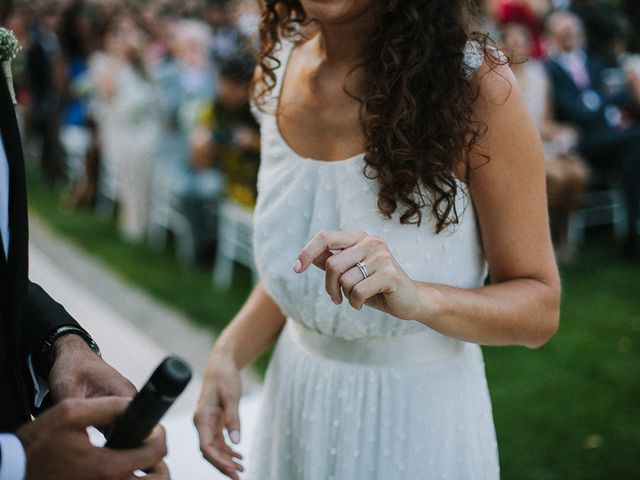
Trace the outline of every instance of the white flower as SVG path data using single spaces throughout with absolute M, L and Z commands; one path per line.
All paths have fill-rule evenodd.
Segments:
M 17 54 L 22 48 L 20 44 L 12 31 L 7 29 L 3 27 L 0 27 L 0 62 L 11 62 L 15 58 Z

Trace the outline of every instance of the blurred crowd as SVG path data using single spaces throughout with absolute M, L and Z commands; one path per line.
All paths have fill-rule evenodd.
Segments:
M 27 150 L 32 154 L 46 183 L 67 185 L 66 207 L 88 206 L 116 216 L 122 236 L 130 241 L 157 240 L 169 230 L 189 238 L 188 261 L 196 261 L 209 250 L 215 235 L 216 204 L 223 198 L 230 198 L 249 209 L 254 204 L 259 152 L 259 130 L 248 107 L 248 87 L 253 75 L 252 33 L 256 30 L 258 15 L 252 3 L 224 1 L 158 1 L 142 3 L 118 1 L 47 0 L 16 2 L 2 23 L 15 32 L 24 48 L 12 66 Z
M 579 208 L 599 213 L 606 209 L 613 210 L 608 221 L 621 223 L 616 230 L 624 237 L 624 254 L 638 259 L 638 232 L 640 216 L 640 57 L 635 52 L 640 46 L 640 3 L 636 1 L 619 2 L 598 0 L 551 1 L 547 0 L 490 0 L 486 5 L 488 30 L 493 31 L 501 48 L 508 56 L 520 89 L 543 139 L 546 164 L 548 193 L 552 232 L 557 253 L 561 259 L 570 257 L 574 250 L 570 237 L 572 220 Z M 598 191 L 611 194 L 597 196 Z
M 68 187 L 64 201 L 69 208 L 86 206 L 117 216 L 122 236 L 131 241 L 163 242 L 167 231 L 187 235 L 191 246 L 187 255 L 194 262 L 205 257 L 215 243 L 220 202 L 232 202 L 249 211 L 255 203 L 260 142 L 259 129 L 250 111 L 248 89 L 254 67 L 255 33 L 259 19 L 256 2 L 248 0 L 159 0 L 139 2 L 116 0 L 36 0 L 4 2 L 1 23 L 15 32 L 24 48 L 12 66 L 27 149 L 36 160 L 44 180 L 52 185 L 63 183 Z M 484 15 L 482 28 L 489 32 L 507 56 L 544 142 L 552 231 L 559 258 L 572 254 L 570 230 L 572 216 L 583 206 L 585 192 L 600 188 L 622 192 L 628 251 L 637 248 L 637 227 L 640 207 L 640 57 L 633 53 L 640 45 L 640 1 L 489 0 L 479 3 Z

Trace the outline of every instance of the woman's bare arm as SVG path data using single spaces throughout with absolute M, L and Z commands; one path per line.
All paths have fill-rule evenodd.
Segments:
M 261 283 L 257 284 L 241 310 L 222 333 L 213 348 L 206 369 L 202 388 L 194 416 L 194 422 L 198 430 L 200 446 L 203 456 L 217 468 L 233 480 L 239 480 L 239 472 L 244 471 L 240 463 L 242 456 L 228 445 L 222 433 L 226 430 L 232 443 L 237 444 L 240 439 L 240 421 L 238 410 L 241 394 L 240 370 L 258 358 L 276 339 L 285 322 L 285 317 L 264 289 Z
M 498 67 L 494 72 L 485 67 L 476 75 L 482 92 L 475 104 L 475 113 L 478 119 L 487 125 L 487 131 L 472 154 L 469 174 L 470 192 L 478 217 L 484 251 L 490 267 L 492 285 L 470 290 L 423 283 L 425 308 L 420 309 L 426 316 L 418 320 L 445 334 L 482 344 L 522 344 L 534 348 L 546 342 L 558 328 L 559 319 L 560 282 L 549 232 L 543 152 L 536 128 L 517 89 L 511 87 L 516 82 L 508 67 Z
M 212 356 L 220 354 L 231 355 L 237 367 L 241 369 L 255 361 L 267 348 L 273 344 L 285 323 L 286 318 L 272 299 L 265 290 L 260 281 L 255 287 L 242 308 L 221 334 L 216 342 L 212 351 Z

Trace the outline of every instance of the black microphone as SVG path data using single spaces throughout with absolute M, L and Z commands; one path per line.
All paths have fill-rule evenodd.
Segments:
M 187 363 L 175 356 L 169 356 L 158 366 L 142 389 L 133 399 L 125 411 L 119 418 L 107 439 L 105 447 L 116 449 L 128 449 L 138 447 L 149 435 L 165 413 L 185 388 L 192 376 L 191 368 Z

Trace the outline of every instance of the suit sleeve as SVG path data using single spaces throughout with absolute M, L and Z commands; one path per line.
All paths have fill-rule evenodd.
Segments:
M 73 326 L 80 327 L 76 321 L 64 308 L 64 307 L 55 301 L 38 285 L 29 281 L 27 293 L 27 299 L 24 313 L 25 317 L 22 323 L 22 342 L 23 352 L 28 355 L 38 343 L 53 331 L 62 326 Z

